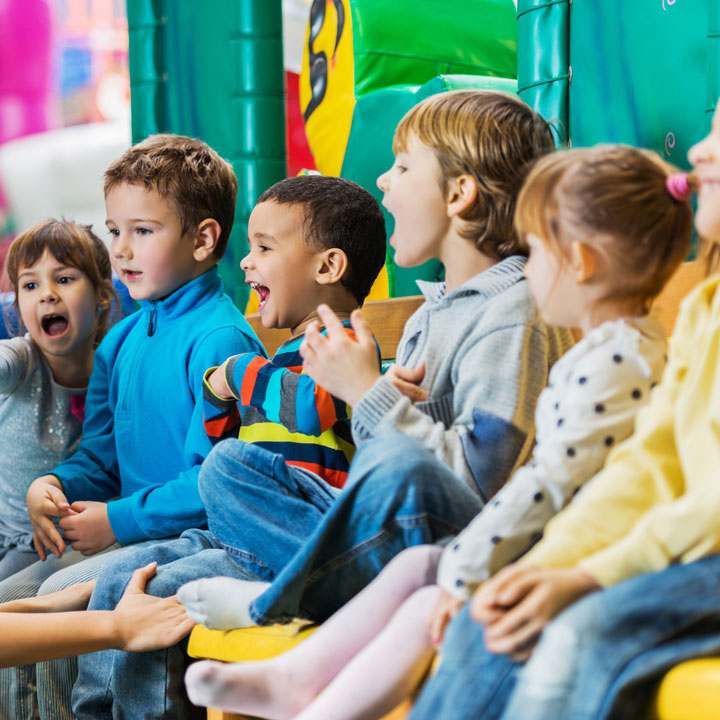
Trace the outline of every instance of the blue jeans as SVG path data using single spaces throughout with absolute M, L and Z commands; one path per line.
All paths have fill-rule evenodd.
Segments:
M 182 584 L 202 577 L 225 576 L 251 580 L 270 579 L 291 557 L 334 498 L 334 491 L 311 473 L 287 465 L 280 456 L 251 444 L 230 440 L 217 445 L 202 465 L 199 490 L 208 509 L 208 531 L 195 529 L 186 531 L 178 539 L 124 555 L 119 561 L 108 563 L 98 580 L 88 609 L 112 609 L 121 597 L 134 570 L 153 561 L 159 563 L 157 572 L 147 587 L 147 592 L 164 598 L 174 594 Z M 189 711 L 182 682 L 186 658 L 182 644 L 165 650 L 138 655 L 119 651 L 107 651 L 81 656 L 78 663 L 78 679 L 73 690 L 72 705 L 76 718 L 187 718 Z M 220 542 L 213 533 L 223 535 L 225 542 Z
M 272 580 L 292 559 L 291 567 L 312 568 L 314 560 L 336 555 L 340 563 L 320 568 L 323 582 L 310 584 L 309 597 L 317 602 L 317 593 L 331 587 L 333 596 L 320 602 L 319 619 L 334 611 L 366 585 L 395 554 L 410 545 L 427 543 L 463 528 L 482 506 L 482 501 L 416 441 L 399 436 L 391 441 L 370 443 L 359 452 L 353 462 L 347 488 L 338 494 L 311 474 L 286 465 L 279 456 L 261 448 L 238 441 L 226 441 L 215 447 L 202 466 L 199 489 L 207 510 L 209 531 L 187 530 L 178 540 L 125 556 L 121 562 L 109 564 L 97 582 L 90 609 L 110 609 L 118 602 L 134 568 L 157 560 L 158 572 L 148 585 L 150 594 L 168 597 L 189 580 L 219 575 L 250 579 Z M 79 677 L 73 692 L 73 709 L 77 718 L 187 718 L 189 713 L 182 686 L 185 658 L 181 647 L 138 655 L 113 650 L 80 657 Z M 296 605 L 302 597 L 303 584 L 294 584 Z M 274 585 L 266 594 L 270 599 L 283 591 Z
M 434 543 L 463 529 L 483 507 L 483 501 L 418 441 L 400 434 L 394 434 L 364 443 L 353 459 L 347 483 L 335 501 L 307 537 L 299 550 L 274 580 L 270 588 L 250 605 L 250 614 L 259 625 L 288 621 L 297 616 L 324 621 L 364 588 L 403 549 L 417 545 Z
M 442 647 L 442 661 L 437 671 L 426 683 L 410 714 L 410 720 L 476 720 L 496 720 L 501 717 L 505 705 L 515 684 L 517 673 L 522 666 L 509 660 L 506 656 L 492 654 L 484 649 L 483 628 L 471 619 L 467 603 L 454 619 L 448 625 Z
M 693 563 L 673 566 L 661 572 L 639 576 L 582 599 L 559 616 L 545 631 L 538 646 L 520 676 L 517 688 L 502 720 L 590 720 L 644 718 L 658 680 L 673 666 L 686 660 L 720 654 L 720 556 L 715 555 Z
M 411 715 L 412 720 L 476 718 L 480 720 L 586 720 L 645 718 L 658 680 L 673 666 L 688 659 L 720 655 L 720 555 L 693 563 L 671 567 L 661 572 L 640 576 L 588 596 L 569 607 L 546 628 L 528 663 L 523 667 L 484 649 L 481 626 L 472 624 L 466 607 L 451 624 L 442 649 L 443 660 L 437 674 L 427 683 Z

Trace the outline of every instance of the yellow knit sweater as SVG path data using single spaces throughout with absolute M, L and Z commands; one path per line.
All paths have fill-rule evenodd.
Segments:
M 579 567 L 605 586 L 639 574 L 661 570 L 674 562 L 690 562 L 720 550 L 720 275 L 714 275 L 694 290 L 682 304 L 671 345 L 670 358 L 662 381 L 655 389 L 648 405 L 638 413 L 634 434 L 611 453 L 604 468 L 567 507 L 548 524 L 543 538 L 522 562 L 544 567 Z

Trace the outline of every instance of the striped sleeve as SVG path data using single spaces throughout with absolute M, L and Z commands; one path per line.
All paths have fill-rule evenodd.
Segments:
M 287 367 L 279 366 L 258 355 L 242 354 L 229 359 L 226 366 L 226 376 L 228 387 L 241 406 L 254 408 L 263 414 L 269 421 L 281 424 L 290 431 L 317 437 L 340 421 L 348 419 L 350 413 L 347 405 L 329 394 L 308 376 Z
M 203 383 L 203 397 L 204 415 L 203 419 L 205 430 L 213 445 L 224 439 L 231 437 L 237 437 L 241 423 L 240 415 L 236 401 L 232 398 L 228 400 L 221 398 L 214 393 L 209 383 L 209 377 L 218 368 L 212 367 L 205 372 Z

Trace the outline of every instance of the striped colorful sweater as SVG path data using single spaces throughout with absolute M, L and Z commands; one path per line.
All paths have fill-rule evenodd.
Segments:
M 205 375 L 205 429 L 213 444 L 230 437 L 257 444 L 284 457 L 288 464 L 304 468 L 314 473 L 337 489 L 344 485 L 355 448 L 350 428 L 350 407 L 330 394 L 302 372 L 302 359 L 298 351 L 303 339 L 302 334 L 282 345 L 270 361 L 255 353 L 245 353 L 231 357 L 223 365 L 226 382 L 235 399 L 226 400 L 218 397 L 209 386 L 208 378 L 216 368 L 210 368 Z M 348 323 L 343 323 L 349 336 L 355 339 L 354 332 Z

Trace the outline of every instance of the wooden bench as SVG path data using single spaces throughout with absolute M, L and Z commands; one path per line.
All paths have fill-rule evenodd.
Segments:
M 653 720 L 708 720 L 720 718 L 720 659 L 707 659 L 685 663 L 672 670 L 662 681 L 648 716 Z M 236 661 L 268 658 L 289 649 L 307 636 L 309 628 L 301 623 L 220 632 L 198 627 L 192 632 L 188 652 L 192 657 Z M 371 302 L 364 305 L 363 312 L 379 342 L 383 359 L 393 359 L 406 320 L 422 302 L 420 296 Z M 652 307 L 670 336 L 674 324 L 680 302 L 703 277 L 702 267 L 696 262 L 689 262 L 682 265 Z M 288 332 L 263 328 L 258 315 L 247 317 L 270 354 L 290 336 Z M 247 720 L 241 716 L 209 708 L 207 720 Z M 408 713 L 409 703 L 405 702 L 382 720 L 402 720 Z

